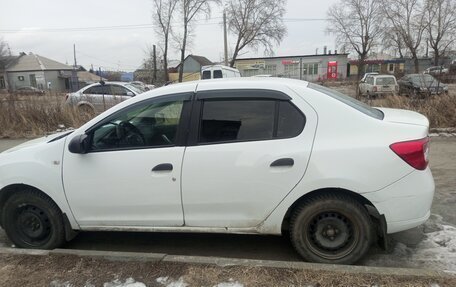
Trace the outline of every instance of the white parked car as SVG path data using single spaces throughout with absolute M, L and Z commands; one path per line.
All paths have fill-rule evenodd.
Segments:
M 228 78 L 241 77 L 241 75 L 238 69 L 222 65 L 209 65 L 207 66 L 202 66 L 201 71 L 201 79 L 205 80 L 206 79 Z
M 360 259 L 378 238 L 420 225 L 428 219 L 434 192 L 434 181 L 428 165 L 428 120 L 422 115 L 412 111 L 371 107 L 330 89 L 303 81 L 273 78 L 239 78 L 191 82 L 155 89 L 121 103 L 91 120 L 73 132 L 53 135 L 25 143 L 0 154 L 0 221 L 8 236 L 17 247 L 50 249 L 60 246 L 78 231 L 142 231 L 209 232 L 289 235 L 296 250 L 307 261 L 350 264 Z
M 82 112 L 87 113 L 99 113 L 108 109 L 119 103 L 144 92 L 133 84 L 124 82 L 99 82 L 84 87 L 78 91 L 67 95 L 66 104 L 77 108 Z
M 391 75 L 368 75 L 365 80 L 360 82 L 359 88 L 361 95 L 370 96 L 375 96 L 389 94 L 395 94 L 399 91 L 399 87 L 397 82 L 395 76 Z

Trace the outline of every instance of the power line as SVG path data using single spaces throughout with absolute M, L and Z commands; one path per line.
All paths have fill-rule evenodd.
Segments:
M 124 25 L 102 26 L 78 27 L 52 28 L 45 28 L 29 29 L 25 28 L 13 29 L 4 29 L 0 30 L 0 33 L 19 33 L 42 32 L 89 32 L 100 31 L 119 30 L 142 29 L 153 29 L 155 26 L 149 23 L 150 24 L 138 24 Z M 326 21 L 329 19 L 323 18 L 284 18 L 283 21 L 287 23 L 301 22 Z M 218 22 L 206 22 L 200 23 L 197 25 L 221 25 L 221 22 L 217 21 Z M 171 26 L 179 26 L 181 23 L 174 22 Z M 215 17 L 208 19 L 210 20 L 222 18 L 223 17 Z M 198 21 L 203 21 L 202 19 Z

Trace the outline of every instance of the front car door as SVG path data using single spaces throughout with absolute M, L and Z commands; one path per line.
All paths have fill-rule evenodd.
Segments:
M 264 220 L 303 177 L 310 155 L 316 124 L 316 114 L 299 95 L 292 99 L 286 93 L 269 90 L 204 90 L 204 85 L 200 82 L 192 116 L 192 128 L 184 158 L 182 181 L 183 202 L 186 226 L 204 227 L 241 228 L 255 227 Z
M 89 151 L 85 154 L 74 154 L 65 149 L 63 163 L 63 182 L 69 204 L 78 223 L 84 229 L 121 226 L 135 227 L 174 226 L 183 226 L 183 218 L 181 198 L 181 169 L 184 150 L 181 125 L 186 124 L 188 120 L 183 112 L 188 105 L 192 94 L 165 95 L 136 103 L 114 113 L 86 131 L 90 141 Z M 70 135 L 67 144 L 72 139 Z

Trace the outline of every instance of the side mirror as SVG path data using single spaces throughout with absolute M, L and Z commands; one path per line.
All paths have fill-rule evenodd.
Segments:
M 87 134 L 83 134 L 73 138 L 70 142 L 68 147 L 70 152 L 73 153 L 79 154 L 83 154 L 87 153 L 88 149 L 89 139 Z
M 134 93 L 130 91 L 129 90 L 126 94 L 126 96 L 128 96 L 133 97 L 134 95 Z

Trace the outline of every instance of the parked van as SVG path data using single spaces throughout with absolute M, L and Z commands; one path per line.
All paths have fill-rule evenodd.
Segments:
M 241 77 L 239 70 L 227 66 L 221 65 L 211 65 L 207 66 L 202 66 L 201 71 L 201 79 L 207 79 L 226 78 Z

